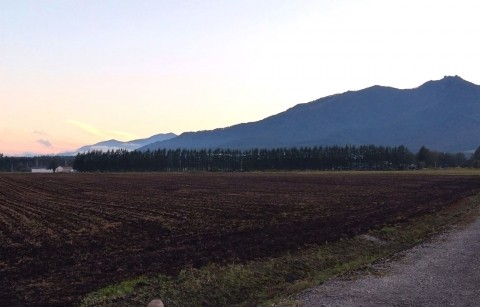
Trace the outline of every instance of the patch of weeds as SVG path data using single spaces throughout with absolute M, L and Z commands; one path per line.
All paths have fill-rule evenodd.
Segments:
M 144 287 L 149 284 L 149 280 L 146 276 L 142 276 L 137 278 L 129 280 L 124 281 L 118 284 L 110 285 L 88 295 L 84 298 L 82 302 L 82 306 L 90 306 L 109 305 L 114 302 L 134 293 L 134 291 L 138 288 Z

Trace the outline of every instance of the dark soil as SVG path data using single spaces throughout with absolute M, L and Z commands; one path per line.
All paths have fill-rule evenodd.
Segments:
M 0 305 L 69 305 L 78 303 L 83 295 L 100 287 L 139 275 L 174 274 L 187 266 L 200 266 L 212 261 L 229 263 L 270 256 L 289 250 L 300 248 L 306 244 L 321 243 L 360 233 L 368 229 L 405 220 L 411 217 L 434 211 L 480 191 L 480 176 L 446 176 L 416 175 L 408 172 L 404 175 L 295 173 L 222 173 L 162 174 L 0 174 Z

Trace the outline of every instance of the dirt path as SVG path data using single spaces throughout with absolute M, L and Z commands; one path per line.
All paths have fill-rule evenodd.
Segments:
M 398 260 L 374 265 L 370 271 L 359 273 L 357 277 L 332 280 L 318 287 L 308 290 L 297 298 L 302 306 L 467 306 L 480 306 L 480 218 L 464 228 L 457 227 L 429 242 L 423 244 L 401 254 Z

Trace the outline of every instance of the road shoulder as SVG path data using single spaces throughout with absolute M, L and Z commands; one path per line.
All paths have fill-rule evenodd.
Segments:
M 299 295 L 295 300 L 302 306 L 437 306 L 477 306 L 480 295 L 480 220 L 478 216 L 474 221 L 466 225 L 458 225 L 428 241 L 396 256 L 394 261 L 387 260 L 373 265 L 358 273 L 341 278 L 330 280 L 319 286 L 308 290 Z

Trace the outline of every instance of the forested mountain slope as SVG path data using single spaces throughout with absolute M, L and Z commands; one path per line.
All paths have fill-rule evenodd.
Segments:
M 423 145 L 435 150 L 451 152 L 472 151 L 480 145 L 480 87 L 457 76 L 430 81 L 414 89 L 398 89 L 389 87 L 375 86 L 358 91 L 352 91 L 326 97 L 307 103 L 297 105 L 283 112 L 256 122 L 246 123 L 214 130 L 184 133 L 177 137 L 143 146 L 140 150 L 167 148 L 185 148 L 189 149 L 208 148 L 225 148 L 236 149 L 344 145 L 360 145 L 369 144 L 391 146 L 404 145 L 415 151 Z

